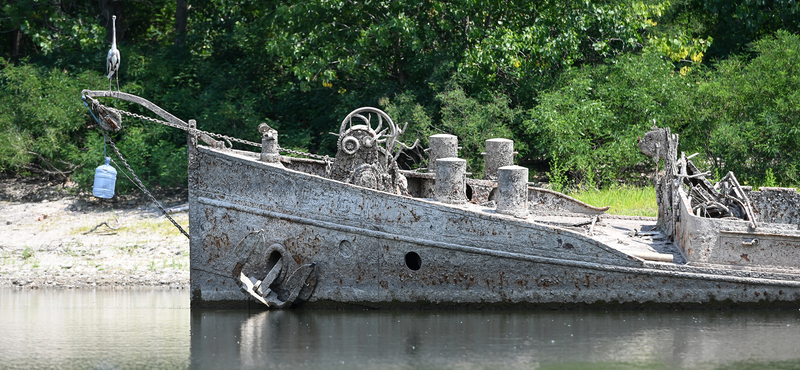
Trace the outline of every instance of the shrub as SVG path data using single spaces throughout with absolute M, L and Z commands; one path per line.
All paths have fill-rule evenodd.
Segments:
M 32 174 L 60 177 L 64 179 L 83 166 L 84 162 L 75 160 L 78 153 L 85 149 L 85 136 L 87 131 L 86 111 L 80 100 L 81 89 L 96 83 L 102 78 L 99 73 L 88 71 L 75 75 L 56 69 L 50 69 L 29 65 L 15 66 L 0 58 L 0 141 L 5 144 L 0 146 L 0 171 L 12 171 L 23 175 Z
M 733 58 L 720 62 L 716 72 L 708 73 L 708 82 L 701 85 L 699 91 L 702 100 L 698 101 L 699 128 L 706 134 L 707 145 L 702 148 L 717 171 L 722 174 L 732 171 L 742 180 L 756 182 L 768 175 L 767 171 L 771 169 L 773 181 L 784 184 L 800 184 L 800 99 L 800 35 L 779 31 L 774 35 L 755 42 L 751 48 L 758 56 L 750 61 L 740 58 Z
M 511 107 L 506 96 L 498 93 L 493 100 L 484 101 L 468 96 L 458 84 L 450 82 L 446 90 L 436 95 L 437 106 L 426 109 L 416 102 L 413 94 L 408 92 L 396 96 L 392 99 L 384 98 L 380 102 L 395 122 L 401 125 L 405 122 L 410 122 L 408 131 L 418 137 L 425 148 L 429 147 L 429 136 L 436 134 L 447 133 L 458 137 L 460 148 L 459 157 L 467 160 L 468 171 L 478 178 L 483 176 L 484 165 L 483 152 L 486 140 L 494 138 L 515 139 L 510 127 L 517 125 L 521 116 L 519 110 Z M 515 141 L 515 151 L 525 151 L 524 142 Z M 439 116 L 439 122 L 435 121 L 431 116 Z M 406 139 L 410 145 L 414 138 Z M 408 132 L 406 137 L 411 137 Z
M 635 167 L 647 160 L 638 150 L 635 141 L 655 123 L 662 127 L 669 126 L 676 132 L 682 132 L 691 122 L 691 98 L 694 84 L 693 77 L 676 73 L 672 63 L 653 53 L 646 52 L 640 55 L 624 55 L 609 65 L 589 66 L 566 72 L 555 89 L 545 92 L 539 97 L 539 105 L 528 111 L 528 118 L 522 122 L 529 140 L 532 144 L 532 154 L 542 156 L 554 163 L 557 157 L 559 169 L 569 171 L 574 182 L 592 187 L 609 185 L 615 180 L 631 181 L 636 179 Z

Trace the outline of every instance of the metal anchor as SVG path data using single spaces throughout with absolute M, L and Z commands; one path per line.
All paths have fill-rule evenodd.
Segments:
M 277 279 L 282 268 L 283 258 L 281 257 L 262 281 L 248 276 L 241 272 L 239 278 L 242 284 L 242 289 L 262 303 L 271 308 L 285 308 L 290 306 L 303 292 L 303 288 L 308 288 L 301 298 L 306 299 L 310 296 L 311 291 L 316 284 L 315 263 L 303 265 L 298 268 L 281 284 L 289 293 L 286 299 L 281 299 L 276 291 L 270 288 Z

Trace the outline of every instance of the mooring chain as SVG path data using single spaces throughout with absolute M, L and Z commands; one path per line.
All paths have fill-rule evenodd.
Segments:
M 122 155 L 111 138 L 105 135 L 105 131 L 103 131 L 104 135 L 117 156 L 119 157 L 124 165 L 128 171 L 132 176 L 135 183 L 140 190 L 148 196 L 156 205 L 175 227 L 177 227 L 181 232 L 184 235 L 188 238 L 190 238 L 189 234 L 171 217 L 167 211 L 153 195 L 149 192 Z
M 286 148 L 283 148 L 279 146 L 279 148 L 278 146 L 279 151 L 288 153 L 298 155 L 304 156 L 321 160 L 327 162 L 331 162 L 333 159 L 326 155 L 320 155 L 304 152 L 299 151 Z
M 139 114 L 97 104 L 97 105 L 105 108 L 110 111 L 151 122 L 160 124 L 186 131 L 195 135 L 205 135 L 225 140 L 230 144 L 231 141 L 261 148 L 261 144 L 220 134 L 205 131 L 195 128 L 149 117 Z M 149 192 L 122 155 L 115 144 L 101 127 L 104 136 L 116 154 L 121 160 L 126 168 L 133 178 L 132 180 L 138 188 L 150 198 L 175 227 L 179 229 L 183 235 L 190 239 L 189 234 L 174 220 L 156 198 Z M 330 174 L 332 159 L 328 156 L 319 155 L 278 147 L 280 151 L 298 155 L 310 157 L 322 160 L 326 163 L 326 172 Z
M 205 131 L 194 128 L 165 121 L 130 112 L 109 107 L 105 107 L 112 111 L 132 117 L 160 124 L 179 129 L 195 134 L 203 134 L 225 140 L 229 141 L 238 142 L 247 145 L 261 147 L 261 144 L 220 134 Z
M 229 141 L 237 142 L 243 144 L 257 147 L 261 147 L 261 144 L 246 140 L 206 131 L 153 118 L 127 111 L 101 105 L 111 111 L 129 116 L 183 130 L 196 135 L 204 134 L 213 137 Z M 282 152 L 318 159 L 328 163 L 332 162 L 332 158 L 326 155 L 320 155 L 279 147 L 277 148 Z
M 183 130 L 198 136 L 203 135 L 220 139 L 225 140 L 230 148 L 231 142 L 237 142 L 243 144 L 257 147 L 261 147 L 261 144 L 245 140 L 205 131 L 188 126 L 157 119 L 100 104 L 96 100 L 91 99 L 93 103 L 91 108 L 84 102 L 89 110 L 103 108 L 120 116 L 124 115 Z M 150 198 L 175 227 L 179 229 L 182 234 L 189 238 L 189 234 L 171 217 L 167 211 L 145 186 L 135 173 L 109 136 L 108 136 L 104 127 L 100 125 L 103 134 L 105 139 L 110 145 L 115 153 L 124 165 L 133 178 L 131 180 L 144 194 Z M 333 160 L 329 156 L 313 154 L 285 148 L 278 147 L 279 151 L 302 156 L 309 157 L 321 160 L 326 163 L 326 172 L 330 173 Z

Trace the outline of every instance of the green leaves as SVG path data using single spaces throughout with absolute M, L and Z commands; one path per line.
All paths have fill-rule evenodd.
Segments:
M 185 43 L 173 47 L 175 2 L 168 0 L 125 3 L 120 81 L 125 91 L 144 96 L 184 119 L 197 119 L 199 128 L 257 141 L 257 125 L 264 121 L 279 130 L 281 146 L 333 155 L 336 138 L 328 134 L 354 107 L 382 105 L 397 122 L 410 122 L 406 142 L 444 132 L 459 136 L 472 172 L 481 173 L 483 140 L 495 137 L 514 138 L 521 158 L 552 163 L 553 177 L 593 185 L 635 180 L 648 160 L 637 153 L 634 140 L 655 122 L 679 132 L 686 152 L 696 151 L 717 170 L 735 170 L 741 178 L 759 178 L 771 167 L 775 183 L 796 182 L 800 126 L 797 41 L 799 7 L 790 0 L 747 0 L 734 3 L 720 0 L 645 0 L 558 1 L 436 0 L 304 1 L 206 0 L 190 6 Z M 92 124 L 77 100 L 80 88 L 103 88 L 108 32 L 96 4 L 70 2 L 46 3 L 36 0 L 14 0 L 2 6 L 1 28 L 23 36 L 19 52 L 12 42 L 0 45 L 0 55 L 13 57 L 17 67 L 3 62 L 0 71 L 0 140 L 10 144 L 0 147 L 0 170 L 33 171 L 69 170 L 73 165 L 93 167 L 103 141 L 85 126 Z M 185 175 L 174 167 L 182 160 L 183 133 L 135 123 L 118 138 L 121 147 L 149 152 L 135 160 L 147 181 L 166 185 Z M 79 168 L 74 176 L 85 181 L 89 173 Z
M 752 181 L 765 177 L 767 169 L 772 169 L 772 175 L 778 183 L 795 184 L 800 181 L 797 171 L 800 166 L 798 156 L 800 123 L 800 36 L 779 30 L 774 36 L 764 38 L 753 44 L 752 50 L 759 56 L 748 62 L 740 58 L 720 62 L 717 73 L 709 75 L 709 83 L 701 89 L 709 104 L 700 113 L 704 129 L 708 134 L 709 141 L 706 151 L 710 158 L 722 158 L 715 163 L 722 173 L 733 170 L 740 178 Z
M 430 112 L 440 118 L 435 123 L 427 111 L 416 102 L 416 97 L 411 93 L 407 92 L 396 96 L 391 99 L 385 98 L 380 102 L 389 116 L 402 126 L 405 122 L 409 122 L 408 133 L 400 139 L 410 142 L 419 137 L 422 144 L 427 147 L 429 137 L 434 134 L 447 133 L 457 136 L 461 149 L 458 156 L 467 160 L 469 171 L 474 173 L 477 178 L 482 177 L 484 162 L 481 152 L 483 152 L 486 139 L 499 138 L 514 138 L 511 127 L 518 125 L 521 117 L 520 110 L 510 107 L 507 97 L 500 95 L 488 100 L 480 100 L 469 97 L 459 85 L 451 82 L 446 90 L 436 96 L 437 106 Z M 527 145 L 523 142 L 515 142 L 516 151 L 525 151 Z
M 105 29 L 95 22 L 91 10 L 83 7 L 63 7 L 59 4 L 44 3 L 36 0 L 16 0 L 7 2 L 2 7 L 3 17 L 0 17 L 0 28 L 6 32 L 10 30 L 19 30 L 31 40 L 40 53 L 47 54 L 60 51 L 76 51 L 88 49 L 99 49 L 103 44 L 105 33 Z
M 683 132 L 692 110 L 692 83 L 687 84 L 688 78 L 674 73 L 671 63 L 663 60 L 655 53 L 647 52 L 641 55 L 628 55 L 619 57 L 614 65 L 581 68 L 572 70 L 564 74 L 559 88 L 542 94 L 538 105 L 529 111 L 529 118 L 522 123 L 534 144 L 534 151 L 560 167 L 562 172 L 569 170 L 573 181 L 593 186 L 613 184 L 615 180 L 636 181 L 639 173 L 634 170 L 641 163 L 647 161 L 636 149 L 636 138 L 651 127 L 654 120 L 660 127 L 669 126 L 676 132 Z
M 16 172 L 55 175 L 61 173 L 68 175 L 82 163 L 70 162 L 67 155 L 79 148 L 85 131 L 85 109 L 80 101 L 80 89 L 104 80 L 98 73 L 83 73 L 79 75 L 72 75 L 62 70 L 48 69 L 27 65 L 16 67 L 0 58 L 0 110 L 0 139 L 5 143 L 0 150 L 0 171 L 11 170 Z

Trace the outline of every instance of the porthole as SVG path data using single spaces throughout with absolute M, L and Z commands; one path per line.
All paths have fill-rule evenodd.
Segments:
M 408 268 L 414 271 L 419 270 L 421 267 L 421 257 L 415 252 L 408 252 L 405 256 L 405 262 Z
M 342 240 L 339 244 L 339 250 L 341 255 L 346 258 L 350 258 L 352 256 L 353 252 L 353 247 L 351 242 L 347 240 Z

